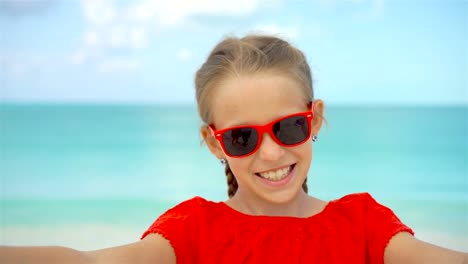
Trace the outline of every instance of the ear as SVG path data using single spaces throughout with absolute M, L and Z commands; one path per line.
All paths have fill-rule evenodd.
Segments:
M 318 135 L 322 125 L 324 117 L 324 104 L 322 100 L 318 99 L 313 102 L 314 119 L 313 117 L 312 124 L 312 132 L 313 134 Z
M 211 133 L 211 129 L 207 126 L 203 126 L 200 130 L 203 139 L 210 151 L 217 159 L 221 159 L 225 156 L 220 144 Z

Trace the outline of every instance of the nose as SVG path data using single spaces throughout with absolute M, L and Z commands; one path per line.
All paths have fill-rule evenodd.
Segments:
M 267 132 L 263 136 L 261 144 L 258 151 L 259 153 L 259 157 L 263 160 L 269 161 L 273 161 L 277 160 L 283 155 L 285 151 L 282 146 L 278 145 L 271 137 Z

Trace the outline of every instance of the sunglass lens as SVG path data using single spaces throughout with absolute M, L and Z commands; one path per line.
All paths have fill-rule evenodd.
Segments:
M 231 130 L 225 132 L 222 137 L 225 149 L 227 153 L 233 156 L 240 156 L 245 155 L 253 151 L 257 144 L 258 139 L 258 135 L 257 131 L 251 128 L 240 128 Z
M 300 143 L 307 139 L 309 135 L 309 125 L 306 117 L 302 116 L 294 116 L 281 120 L 273 125 L 273 132 L 277 139 L 281 142 L 286 145 L 292 145 Z

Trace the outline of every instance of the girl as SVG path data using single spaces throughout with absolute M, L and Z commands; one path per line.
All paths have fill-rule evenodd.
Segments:
M 1 254 L 1 263 L 141 263 L 377 263 L 468 263 L 468 255 L 429 244 L 415 239 L 412 230 L 403 224 L 391 210 L 379 204 L 367 193 L 353 194 L 331 201 L 323 201 L 307 194 L 307 175 L 312 159 L 313 144 L 317 139 L 323 120 L 324 103 L 313 96 L 311 72 L 303 54 L 284 40 L 269 36 L 250 35 L 240 39 L 228 37 L 216 46 L 196 75 L 196 95 L 199 113 L 205 124 L 201 129 L 201 134 L 209 149 L 224 165 L 227 178 L 229 199 L 225 202 L 213 202 L 197 197 L 181 203 L 160 216 L 143 235 L 141 241 L 129 245 L 88 252 L 82 252 L 60 247 L 35 247 L 27 248 L 3 247 Z

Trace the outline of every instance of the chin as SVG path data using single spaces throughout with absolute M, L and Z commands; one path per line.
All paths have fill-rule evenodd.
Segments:
M 264 200 L 270 203 L 275 204 L 282 205 L 290 203 L 296 200 L 300 195 L 303 191 L 302 187 L 302 183 L 299 187 L 291 187 L 287 189 L 278 190 L 270 193 L 264 193 L 261 196 Z

